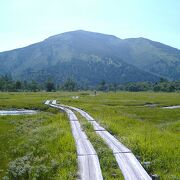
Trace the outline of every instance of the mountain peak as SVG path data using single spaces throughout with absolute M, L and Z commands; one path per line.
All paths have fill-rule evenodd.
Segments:
M 101 38 L 105 37 L 104 38 L 108 37 L 112 38 L 117 39 L 117 37 L 113 35 L 111 35 L 95 32 L 90 31 L 79 29 L 81 30 L 78 30 L 70 31 L 59 34 L 52 36 L 51 36 L 48 38 L 44 40 L 48 40 L 56 39 L 66 37 L 72 38 L 75 37 L 82 38 L 80 37 L 95 38 Z
M 17 79 L 32 80 L 44 81 L 49 75 L 57 82 L 61 82 L 65 79 L 71 77 L 75 78 L 75 80 L 89 84 L 89 85 L 97 83 L 103 80 L 110 83 L 116 82 L 117 83 L 144 81 L 154 81 L 158 80 L 160 76 L 169 79 L 179 80 L 180 76 L 180 51 L 168 46 L 143 38 L 120 39 L 115 36 L 82 30 L 76 30 L 52 36 L 41 42 L 17 50 L 9 51 L 5 53 L 0 53 L 0 74 L 6 74 L 11 73 L 13 77 L 17 78 Z

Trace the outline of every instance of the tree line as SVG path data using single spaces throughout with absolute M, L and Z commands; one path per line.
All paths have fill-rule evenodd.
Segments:
M 150 91 L 161 92 L 159 91 L 168 92 L 173 92 L 180 91 L 180 81 L 169 81 L 165 79 L 161 78 L 160 81 L 154 83 L 150 82 L 134 82 L 122 84 L 112 83 L 106 83 L 104 79 L 98 84 L 95 86 L 84 86 L 80 85 L 74 80 L 70 78 L 69 78 L 59 85 L 53 82 L 53 80 L 49 79 L 43 83 L 39 83 L 35 81 L 29 81 L 31 82 L 16 80 L 12 80 L 11 76 L 5 75 L 4 76 L 0 76 L 0 91 L 9 92 L 30 91 L 34 92 L 41 91 L 48 91 L 48 92 L 60 90 L 65 91 L 89 90 L 95 90 L 107 92 L 110 91 L 129 91 L 133 92 L 144 91 Z
M 154 83 L 150 82 L 133 82 L 122 84 L 115 84 L 117 83 L 109 84 L 104 82 L 106 81 L 102 81 L 98 86 L 97 90 L 106 91 L 128 91 L 132 92 L 147 91 L 164 92 L 173 92 L 180 91 L 180 81 L 169 81 L 163 78 L 162 77 L 159 81 Z
M 33 92 L 42 91 L 47 91 L 49 92 L 58 90 L 71 91 L 75 91 L 79 89 L 78 85 L 77 84 L 74 80 L 70 79 L 70 78 L 66 80 L 63 84 L 59 85 L 55 84 L 51 79 L 49 79 L 43 83 L 39 83 L 35 81 L 29 81 L 31 82 L 18 80 L 13 80 L 11 76 L 5 75 L 4 76 L 0 76 L 0 91 L 7 92 L 12 92 L 29 91 Z

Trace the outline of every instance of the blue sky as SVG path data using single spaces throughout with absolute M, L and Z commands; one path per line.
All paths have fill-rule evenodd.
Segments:
M 85 30 L 98 32 L 116 35 L 120 38 L 143 37 L 164 43 L 177 48 L 180 49 L 180 0 L 0 0 L 0 52 L 3 51 L 25 46 L 37 42 L 41 41 L 50 36 L 64 32 L 81 29 Z

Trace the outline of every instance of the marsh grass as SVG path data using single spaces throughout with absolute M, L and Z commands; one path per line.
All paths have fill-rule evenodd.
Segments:
M 31 108 L 40 110 L 38 114 L 32 115 L 8 116 L 0 116 L 0 144 L 1 142 L 0 151 L 0 179 L 24 179 L 22 180 L 29 179 L 76 179 L 77 175 L 77 159 L 76 150 L 69 123 L 64 113 L 60 113 L 56 109 L 48 108 L 41 102 L 47 98 L 52 94 L 47 94 L 44 97 L 39 94 L 33 93 L 35 94 L 27 93 L 25 97 L 19 93 L 11 94 L 10 95 L 2 93 L 0 97 L 1 97 L 0 106 L 6 109 L 9 108 L 24 108 L 31 109 Z M 3 94 L 3 100 L 1 99 Z
M 0 166 L 1 172 L 1 177 L 7 177 L 11 179 L 34 179 L 32 178 L 41 179 L 54 179 L 60 177 L 57 179 L 75 179 L 76 177 L 77 166 L 76 161 L 76 152 L 73 139 L 71 133 L 68 122 L 64 114 L 58 114 L 42 113 L 35 116 L 25 116 L 21 117 L 17 116 L 13 117 L 13 121 L 10 117 L 6 116 L 3 121 L 6 120 L 12 128 L 6 131 L 6 133 L 2 132 L 0 138 L 1 146 L 0 150 L 1 154 L 1 162 Z
M 63 103 L 84 109 L 88 112 L 103 126 L 107 129 L 134 152 L 140 159 L 142 163 L 149 161 L 151 162 L 147 169 L 148 173 L 153 174 L 159 174 L 162 179 L 180 179 L 180 138 L 180 109 L 162 109 L 163 106 L 180 105 L 180 93 L 152 93 L 154 92 L 138 93 L 120 92 L 118 93 L 100 93 L 96 96 L 80 96 L 79 100 L 66 99 L 60 99 Z M 147 107 L 146 104 L 156 104 L 156 107 Z
M 9 162 L 21 163 L 26 156 L 31 157 L 31 152 L 35 152 L 34 159 L 42 154 L 43 160 L 38 164 L 35 160 L 30 161 L 30 166 L 43 164 L 43 167 L 39 167 L 32 173 L 39 172 L 45 173 L 49 177 L 52 173 L 52 169 L 58 162 L 58 168 L 53 178 L 60 179 L 75 179 L 77 170 L 76 155 L 76 151 L 69 124 L 66 117 L 62 114 L 57 114 L 57 110 L 44 105 L 43 102 L 48 99 L 58 99 L 60 103 L 82 108 L 88 112 L 102 125 L 133 151 L 135 155 L 139 156 L 142 162 L 150 161 L 151 163 L 148 168 L 148 172 L 154 174 L 159 174 L 161 179 L 173 180 L 180 179 L 180 161 L 179 157 L 180 151 L 180 109 L 162 109 L 163 106 L 179 105 L 180 93 L 158 93 L 148 92 L 132 93 L 128 92 L 106 93 L 97 93 L 97 96 L 93 96 L 93 92 L 76 92 L 68 93 L 64 92 L 50 93 L 41 92 L 43 93 L 0 93 L 0 109 L 18 108 L 35 109 L 39 110 L 38 114 L 31 116 L 0 116 L 0 154 L 0 178 L 6 175 L 10 166 Z M 147 104 L 156 104 L 156 107 L 148 107 Z M 72 99 L 72 96 L 79 96 L 79 99 Z M 17 127 L 24 127 L 25 131 L 20 128 L 17 133 Z M 20 122 L 23 121 L 28 125 L 28 128 Z M 97 140 L 95 144 L 100 145 L 104 146 Z M 91 138 L 96 140 L 95 135 L 90 135 Z M 39 125 L 34 119 L 40 121 Z M 36 123 L 28 123 L 29 120 Z M 88 124 L 86 128 L 90 128 Z M 52 155 L 45 155 L 47 153 Z M 107 155 L 100 155 L 103 157 Z

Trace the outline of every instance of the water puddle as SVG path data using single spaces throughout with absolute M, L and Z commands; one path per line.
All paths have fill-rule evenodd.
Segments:
M 148 103 L 143 106 L 147 107 L 151 107 L 152 108 L 157 106 L 157 104 L 154 104 Z
M 180 108 L 180 105 L 176 105 L 178 106 L 171 106 L 163 107 L 163 109 L 173 109 Z
M 16 110 L 0 110 L 0 115 L 30 115 L 35 114 L 38 112 L 34 110 L 32 110 L 18 109 Z

